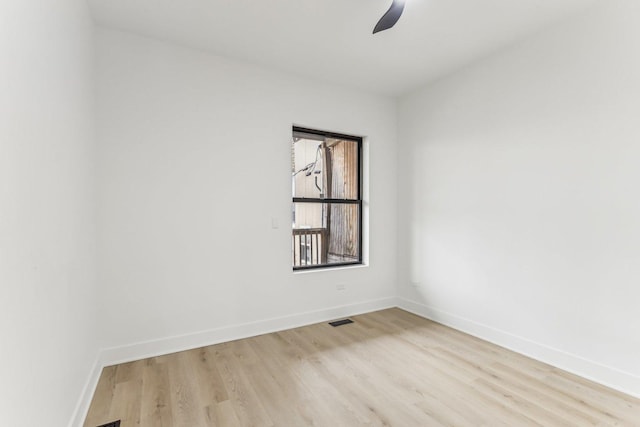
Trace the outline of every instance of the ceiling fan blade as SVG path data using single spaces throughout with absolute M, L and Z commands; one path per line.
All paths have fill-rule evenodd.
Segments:
M 399 19 L 403 12 L 405 5 L 405 0 L 393 0 L 392 4 L 388 10 L 377 23 L 373 31 L 373 34 L 382 31 L 386 30 L 394 26 Z

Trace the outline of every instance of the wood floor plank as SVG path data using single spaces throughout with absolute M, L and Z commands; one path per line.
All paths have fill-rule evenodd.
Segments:
M 232 404 L 229 400 L 228 400 L 217 403 L 213 403 L 205 408 L 205 415 L 208 427 L 235 427 L 243 425 L 238 418 Z
M 557 414 L 567 414 L 570 419 L 576 420 L 581 422 L 585 425 L 596 425 L 603 420 L 598 416 L 597 412 L 583 405 L 580 401 L 565 394 L 558 392 L 541 381 L 535 378 L 522 373 L 498 362 L 485 367 L 486 370 L 503 379 L 515 390 L 522 395 L 526 395 L 534 402 L 547 408 Z
M 307 426 L 347 427 L 360 426 L 484 426 L 488 427 L 509 426 L 640 426 L 640 400 L 399 309 L 391 309 L 352 317 L 355 323 L 334 328 L 323 323 L 104 368 L 84 426 L 92 427 L 121 418 L 123 427 L 134 426 L 146 427 Z
M 224 381 L 231 405 L 234 410 L 236 416 L 242 425 L 251 426 L 274 426 L 273 422 L 267 414 L 261 401 L 261 397 L 257 395 L 253 386 L 252 381 L 247 372 L 240 359 L 236 358 L 229 342 L 221 345 L 216 346 L 212 353 L 219 367 L 219 371 Z
M 143 367 L 143 388 L 141 398 L 141 425 L 151 425 L 159 427 L 170 427 L 174 425 L 171 409 L 171 391 L 167 364 L 163 363 L 159 363 L 154 359 L 150 359 L 152 363 L 149 363 Z
M 109 418 L 110 409 L 112 404 L 116 385 L 116 366 L 110 366 L 104 368 L 102 372 L 94 394 L 90 408 L 84 426 L 87 427 L 92 427 L 104 424 L 110 421 Z
M 109 421 L 121 420 L 121 427 L 132 427 L 140 425 L 141 417 L 141 409 L 142 379 L 134 379 L 129 381 L 118 383 L 115 389 L 114 396 L 109 413 Z
M 308 408 L 313 408 L 313 425 L 323 426 L 328 425 L 332 422 L 337 426 L 346 426 L 361 425 L 365 417 L 360 417 L 350 402 L 349 397 L 339 390 L 333 377 L 327 374 L 326 368 L 306 341 L 302 340 L 293 332 L 288 331 L 263 336 L 265 339 L 276 338 L 270 347 L 274 353 L 269 359 L 281 360 L 286 366 L 282 368 L 291 374 L 292 388 L 299 392 L 307 403 Z
M 204 401 L 220 403 L 228 400 L 228 395 L 221 376 L 216 365 L 215 361 L 211 358 L 207 348 L 200 348 L 189 352 L 185 352 L 185 356 L 189 359 L 194 368 L 194 375 L 199 387 L 199 393 Z
M 178 426 L 202 427 L 206 426 L 204 407 L 208 405 L 203 403 L 199 391 L 195 374 L 196 371 L 191 363 L 187 352 L 182 352 L 172 355 L 174 356 L 170 362 L 165 362 L 168 369 L 169 384 L 171 393 L 169 402 L 172 416 L 173 423 Z

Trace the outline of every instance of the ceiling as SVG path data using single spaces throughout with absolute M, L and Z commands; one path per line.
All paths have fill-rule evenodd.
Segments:
M 438 78 L 479 58 L 515 42 L 553 22 L 587 7 L 597 0 L 408 0 L 403 15 L 393 29 L 373 35 L 371 30 L 389 6 L 392 0 L 89 0 L 96 21 L 102 25 L 174 42 L 275 69 L 388 95 L 400 95 L 420 85 Z

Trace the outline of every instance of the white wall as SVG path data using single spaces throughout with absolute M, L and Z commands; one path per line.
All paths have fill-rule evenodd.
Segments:
M 265 70 L 198 51 L 111 30 L 98 31 L 98 64 L 100 157 L 99 201 L 101 302 L 105 347 L 116 347 L 245 323 L 314 311 L 395 296 L 396 260 L 396 151 L 395 104 L 394 100 Z M 290 203 L 290 145 L 292 124 L 366 137 L 371 172 L 366 197 L 370 212 L 369 267 L 296 274 L 291 270 Z M 337 291 L 335 283 L 346 283 L 347 291 Z M 278 220 L 280 229 L 271 229 L 271 218 Z
M 95 339 L 94 198 L 93 158 L 94 154 L 92 23 L 83 0 L 22 0 L 0 2 L 0 416 L 2 424 L 7 426 L 66 425 L 70 419 L 97 355 L 97 343 Z
M 400 217 L 399 274 L 405 305 L 448 323 L 640 396 L 640 192 L 640 119 L 640 3 L 632 1 L 609 1 L 599 7 L 549 29 L 527 41 L 401 99 L 399 110 L 401 180 L 400 205 L 405 215 Z

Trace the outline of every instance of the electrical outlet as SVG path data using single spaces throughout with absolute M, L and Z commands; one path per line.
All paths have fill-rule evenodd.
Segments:
M 345 291 L 346 289 L 346 284 L 342 283 L 336 285 L 336 290 L 341 291 Z

